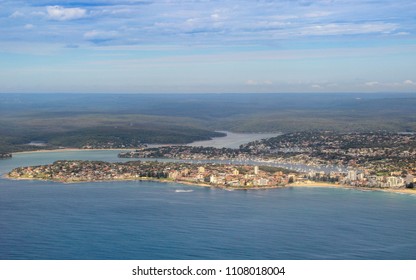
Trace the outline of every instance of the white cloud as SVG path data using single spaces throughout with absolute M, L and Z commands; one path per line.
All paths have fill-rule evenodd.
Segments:
M 101 31 L 94 30 L 84 33 L 84 38 L 88 39 L 89 40 L 109 40 L 118 37 L 119 33 L 116 31 Z
M 305 14 L 305 17 L 310 18 L 314 18 L 325 17 L 331 15 L 331 12 L 321 11 L 316 11 L 318 12 L 313 12 Z
M 371 82 L 366 82 L 365 85 L 368 86 L 375 86 L 380 85 L 380 83 L 376 81 L 369 81 Z
M 248 80 L 244 83 L 247 85 L 258 85 L 258 82 L 254 80 Z
M 24 15 L 22 12 L 16 11 L 13 13 L 8 17 L 13 18 L 23 17 Z
M 408 32 L 397 32 L 399 33 L 395 33 L 394 35 L 399 36 L 403 36 L 410 35 L 410 33 Z
M 358 34 L 381 33 L 389 33 L 397 29 L 397 25 L 392 23 L 369 23 L 359 24 L 354 23 L 350 24 L 331 24 L 315 25 L 306 27 L 300 30 L 300 34 L 305 35 L 347 35 Z
M 72 20 L 83 18 L 86 16 L 87 12 L 85 9 L 79 8 L 65 8 L 61 6 L 48 6 L 47 9 L 46 7 L 47 11 L 48 18 L 61 21 Z
M 195 26 L 197 23 L 198 25 L 199 19 L 195 18 L 190 18 L 186 20 L 185 23 L 187 25 L 191 26 Z
M 215 20 L 220 20 L 221 17 L 220 16 L 218 13 L 215 13 L 210 16 L 212 20 L 217 21 Z
M 34 28 L 34 25 L 30 24 L 26 24 L 24 27 L 24 28 L 29 30 Z
M 365 86 L 374 87 L 372 86 L 383 87 L 398 88 L 402 88 L 406 86 L 416 86 L 416 82 L 415 82 L 411 80 L 405 80 L 402 82 L 381 82 L 373 81 L 367 82 L 366 81 Z
M 416 85 L 416 82 L 414 82 L 411 80 L 405 80 L 403 83 L 403 84 L 408 85 Z

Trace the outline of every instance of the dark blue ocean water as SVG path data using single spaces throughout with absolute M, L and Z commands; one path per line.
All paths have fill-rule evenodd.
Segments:
M 0 179 L 0 259 L 315 259 L 416 259 L 416 196 L 340 189 L 308 188 L 295 188 L 249 191 L 230 191 L 165 183 L 147 182 L 116 182 L 69 184 L 35 181 L 13 181 Z M 62 156 L 50 154 L 17 155 L 13 160 L 0 162 L 0 171 L 4 172 L 14 166 L 48 162 Z M 94 154 L 97 159 L 109 157 L 110 152 L 99 152 L 108 154 Z M 77 157 L 81 155 L 67 154 L 66 158 Z M 183 190 L 190 192 L 177 192 Z

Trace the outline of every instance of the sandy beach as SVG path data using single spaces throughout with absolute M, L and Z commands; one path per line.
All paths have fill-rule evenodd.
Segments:
M 130 178 L 107 180 L 98 180 L 94 181 L 82 180 L 69 181 L 55 180 L 51 180 L 32 178 L 17 178 L 9 177 L 6 173 L 2 177 L 7 179 L 14 180 L 29 180 L 52 181 L 67 184 L 93 182 L 135 181 L 147 181 L 154 182 L 171 183 L 175 183 L 184 185 L 201 187 L 218 188 L 226 190 L 262 190 L 282 188 L 296 187 L 303 188 L 323 188 L 346 189 L 350 189 L 360 191 L 379 191 L 392 193 L 405 194 L 416 195 L 416 189 L 408 189 L 404 188 L 400 189 L 386 188 L 372 188 L 358 187 L 346 185 L 338 184 L 324 183 L 308 181 L 310 182 L 298 182 L 286 185 L 287 186 L 275 186 L 240 188 L 242 187 L 231 187 L 207 184 L 207 183 L 196 182 L 175 180 L 157 179 L 149 178 Z
M 307 182 L 298 182 L 290 184 L 289 184 L 285 187 L 301 187 L 322 188 L 330 188 L 347 189 L 351 189 L 361 191 L 377 191 L 388 192 L 393 193 L 408 194 L 416 195 L 416 189 L 412 189 L 402 188 L 398 189 L 394 188 L 375 188 L 363 187 L 359 187 L 348 185 L 340 184 L 336 184 L 320 182 L 315 182 L 309 181 Z

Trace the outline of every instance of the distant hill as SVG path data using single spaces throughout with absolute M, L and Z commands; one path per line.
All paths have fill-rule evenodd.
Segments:
M 353 131 L 372 131 L 376 130 L 399 131 L 416 131 L 416 97 L 411 94 L 326 94 L 135 94 L 0 94 L 0 152 L 13 150 L 34 149 L 23 145 L 32 141 L 43 141 L 49 143 L 49 147 L 56 146 L 82 147 L 87 144 L 99 145 L 110 142 L 118 145 L 136 143 L 186 143 L 218 136 L 214 130 L 227 130 L 237 132 L 262 132 L 318 130 Z

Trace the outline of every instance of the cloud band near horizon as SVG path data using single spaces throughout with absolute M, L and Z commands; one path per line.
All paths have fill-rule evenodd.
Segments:
M 407 0 L 363 1 L 344 0 L 252 1 L 204 1 L 200 0 L 186 1 L 173 0 L 167 1 L 114 1 L 108 0 L 92 1 L 28 1 L 0 1 L 0 69 L 4 74 L 0 79 L 0 92 L 43 91 L 70 92 L 74 91 L 97 92 L 120 90 L 124 92 L 176 92 L 211 91 L 215 92 L 342 91 L 415 91 L 415 84 L 416 74 L 411 65 L 416 65 L 415 30 L 416 24 L 416 2 Z M 52 82 L 48 78 L 58 72 L 62 73 Z

